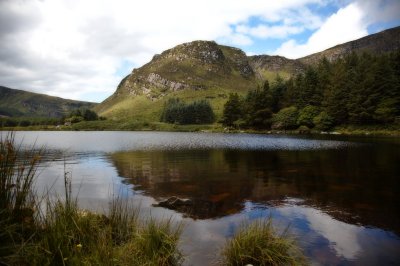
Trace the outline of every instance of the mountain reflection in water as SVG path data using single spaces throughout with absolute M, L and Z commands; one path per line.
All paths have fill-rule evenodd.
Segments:
M 399 166 L 395 162 L 395 154 L 377 152 L 364 156 L 365 149 L 349 149 L 314 151 L 261 151 L 215 150 L 139 151 L 112 153 L 110 157 L 120 176 L 124 178 L 124 182 L 134 184 L 136 188 L 160 201 L 173 196 L 184 199 L 191 199 L 193 206 L 175 209 L 190 217 L 203 219 L 220 217 L 240 212 L 243 208 L 244 202 L 249 201 L 266 204 L 268 206 L 279 206 L 289 198 L 302 199 L 293 204 L 317 207 L 341 221 L 383 228 L 399 232 L 399 200 L 397 196 L 400 188 L 396 173 L 399 173 Z

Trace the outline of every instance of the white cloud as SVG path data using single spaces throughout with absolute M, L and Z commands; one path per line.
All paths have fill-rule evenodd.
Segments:
M 356 0 L 355 2 L 348 4 L 329 17 L 321 26 L 318 30 L 314 32 L 308 40 L 302 44 L 293 39 L 288 40 L 272 53 L 282 55 L 293 59 L 302 57 L 313 53 L 322 51 L 336 45 L 357 39 L 367 35 L 369 26 L 375 23 L 390 22 L 388 21 L 400 20 L 400 1 L 396 0 Z
M 274 53 L 285 56 L 289 58 L 298 58 L 317 52 L 324 50 L 338 44 L 350 41 L 368 35 L 366 24 L 363 22 L 364 14 L 358 6 L 358 5 L 354 3 L 340 9 L 336 13 L 329 17 L 315 33 L 313 33 L 306 43 L 302 44 L 297 43 L 296 41 L 292 39 L 282 44 Z
M 102 100 L 113 93 L 121 78 L 130 72 L 123 62 L 131 62 L 133 66 L 138 67 L 150 60 L 153 55 L 181 43 L 196 40 L 216 40 L 224 44 L 244 47 L 257 44 L 262 40 L 287 38 L 307 30 L 314 30 L 322 26 L 306 44 L 300 44 L 293 40 L 286 42 L 277 52 L 292 57 L 304 55 L 367 34 L 362 19 L 366 12 L 371 10 L 376 6 L 372 0 L 366 0 L 369 4 L 362 7 L 358 3 L 352 4 L 340 10 L 322 25 L 321 16 L 314 11 L 315 6 L 322 6 L 334 0 L 288 0 L 276 1 L 254 0 L 250 1 L 240 0 L 209 0 L 197 1 L 177 0 L 164 1 L 158 0 L 135 1 L 121 0 L 91 0 L 79 1 L 57 0 L 0 0 L 0 85 L 50 94 L 69 98 Z M 393 17 L 397 7 L 393 10 L 387 7 L 384 11 L 383 15 Z M 255 17 L 258 24 L 253 24 Z M 90 94 L 92 98 L 84 98 Z
M 286 15 L 299 9 L 308 10 L 305 5 L 311 3 L 317 3 L 321 0 L 296 0 L 274 1 L 254 0 L 250 2 L 241 0 L 199 1 L 174 0 L 168 1 L 149 0 L 145 1 L 130 1 L 116 0 L 100 1 L 94 0 L 78 1 L 56 0 L 12 0 L 2 0 L 0 4 L 0 84 L 7 86 L 71 98 L 81 99 L 88 94 L 98 94 L 94 99 L 101 100 L 113 93 L 122 76 L 127 73 L 116 73 L 124 62 L 131 62 L 137 67 L 149 60 L 155 53 L 159 53 L 180 43 L 198 39 L 209 40 L 217 40 L 229 45 L 250 45 L 253 41 L 251 37 L 257 35 L 264 38 L 271 36 L 261 27 L 252 30 L 250 35 L 234 31 L 234 25 L 246 25 L 251 17 L 257 17 L 266 22 L 284 22 Z M 274 34 L 284 36 L 302 30 L 290 26 L 292 22 L 282 29 L 272 28 Z
M 293 206 L 280 208 L 278 211 L 283 214 L 290 217 L 301 217 L 301 219 L 307 220 L 311 229 L 321 235 L 329 241 L 334 249 L 336 254 L 349 260 L 352 260 L 356 258 L 362 250 L 362 247 L 359 238 L 365 228 L 339 221 L 324 213 L 316 209 L 298 206 L 294 207 Z
M 236 30 L 238 32 L 259 38 L 275 38 L 279 39 L 287 37 L 288 35 L 295 34 L 302 32 L 305 28 L 298 26 L 293 26 L 285 25 L 275 26 L 259 25 L 255 27 L 251 27 L 240 25 Z

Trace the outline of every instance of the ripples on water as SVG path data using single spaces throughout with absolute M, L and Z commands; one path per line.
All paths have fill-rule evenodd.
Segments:
M 334 149 L 356 145 L 354 143 L 346 141 L 330 140 L 320 140 L 294 137 L 290 137 L 271 135 L 247 134 L 229 134 L 207 133 L 146 132 L 59 132 L 55 133 L 51 132 L 35 132 L 37 133 L 17 134 L 16 140 L 31 143 L 36 142 L 36 146 L 47 146 L 51 149 L 60 150 L 65 150 L 73 152 L 111 152 L 129 150 L 166 150 L 189 149 L 231 149 L 254 150 L 301 150 Z

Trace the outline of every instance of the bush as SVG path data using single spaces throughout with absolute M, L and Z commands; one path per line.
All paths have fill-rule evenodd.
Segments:
M 334 119 L 330 116 L 324 111 L 317 116 L 313 119 L 313 123 L 314 123 L 317 129 L 325 131 L 326 130 L 331 130 L 334 125 Z
M 298 111 L 296 107 L 292 106 L 293 107 L 289 107 L 281 109 L 278 113 L 273 115 L 272 119 L 273 125 L 272 127 L 278 129 L 293 129 L 297 128 Z
M 298 125 L 301 126 L 305 126 L 309 128 L 313 128 L 315 125 L 313 121 L 314 118 L 318 115 L 320 111 L 318 107 L 309 105 L 300 110 L 299 115 L 297 122 Z

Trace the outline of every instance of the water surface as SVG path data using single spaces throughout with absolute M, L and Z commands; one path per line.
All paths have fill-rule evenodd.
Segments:
M 332 136 L 307 137 L 240 134 L 174 133 L 158 132 L 17 132 L 16 141 L 46 147 L 49 152 L 44 160 L 37 183 L 37 189 L 51 188 L 54 193 L 62 193 L 64 170 L 72 175 L 73 189 L 77 194 L 83 207 L 98 210 L 106 207 L 111 195 L 120 193 L 141 205 L 142 213 L 165 218 L 171 217 L 186 224 L 182 239 L 182 248 L 187 256 L 186 265 L 206 265 L 215 262 L 218 250 L 243 222 L 273 215 L 277 227 L 284 228 L 290 224 L 291 231 L 298 236 L 300 244 L 315 265 L 387 265 L 400 263 L 400 222 L 398 215 L 400 208 L 399 194 L 400 190 L 400 143 L 398 139 L 384 138 L 363 138 Z M 156 203 L 173 196 L 192 200 L 193 206 L 171 210 L 151 206 Z

